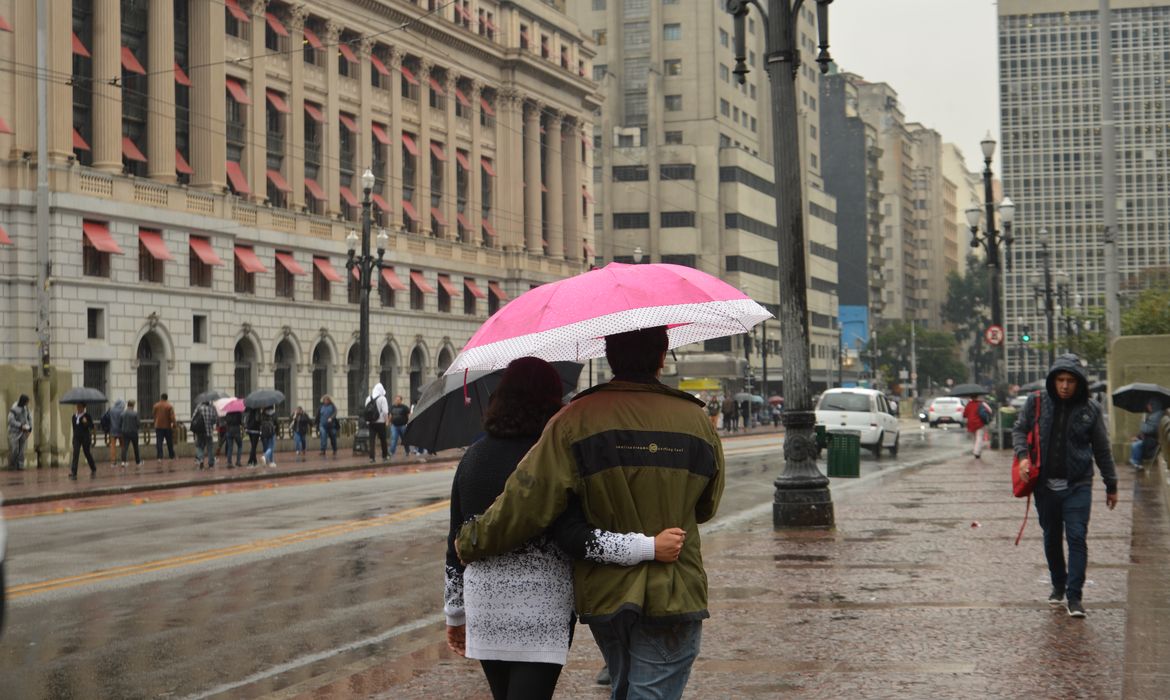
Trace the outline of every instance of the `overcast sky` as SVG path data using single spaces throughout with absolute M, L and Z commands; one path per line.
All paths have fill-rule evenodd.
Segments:
M 979 143 L 989 129 L 998 142 L 998 107 L 996 5 L 992 0 L 837 0 L 829 6 L 830 52 L 842 71 L 855 72 L 871 82 L 886 82 L 897 91 L 906 119 L 934 129 L 961 149 L 971 171 L 981 171 L 983 167 Z M 998 158 L 992 167 L 998 171 Z

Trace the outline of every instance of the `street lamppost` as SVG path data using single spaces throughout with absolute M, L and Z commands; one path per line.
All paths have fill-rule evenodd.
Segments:
M 1053 276 L 1051 269 L 1049 245 L 1050 239 L 1047 229 L 1042 228 L 1039 233 L 1038 242 L 1040 246 L 1040 255 L 1043 265 L 1042 275 L 1036 275 L 1033 279 L 1033 291 L 1043 308 L 1046 320 L 1046 341 L 1048 345 L 1048 364 L 1050 368 L 1054 364 L 1056 341 L 1055 337 Z
M 992 318 L 992 325 L 1002 327 L 1000 255 L 999 248 L 1001 241 L 1005 246 L 1005 258 L 1010 259 L 1010 247 L 1013 241 L 1011 226 L 1014 215 L 1014 205 L 1007 196 L 999 205 L 1000 218 L 1004 229 L 1001 233 L 996 227 L 991 164 L 996 144 L 989 131 L 987 135 L 981 142 L 981 149 L 984 156 L 985 168 L 983 172 L 985 205 L 984 232 L 980 233 L 979 226 L 981 214 L 979 207 L 973 206 L 965 212 L 972 236 L 971 247 L 976 248 L 982 245 L 986 252 L 987 265 L 990 269 L 989 296 Z M 992 376 L 997 394 L 1002 398 L 1002 389 L 1001 353 L 997 353 L 992 366 Z
M 389 237 L 384 227 L 377 236 L 377 257 L 372 256 L 370 250 L 371 220 L 371 193 L 376 181 L 375 175 L 368 167 L 360 178 L 363 191 L 360 245 L 360 256 L 356 252 L 359 242 L 358 234 L 351 229 L 347 237 L 347 256 L 346 268 L 351 274 L 356 269 L 358 273 L 359 295 L 359 385 L 362 397 L 369 396 L 370 345 L 369 328 L 369 301 L 371 282 L 375 271 L 380 272 L 384 265 L 383 258 Z M 367 426 L 359 419 L 358 429 L 355 434 L 354 453 L 371 454 L 370 437 Z
M 830 528 L 835 524 L 828 478 L 821 473 L 814 460 L 817 450 L 814 436 L 815 416 L 811 405 L 808 320 L 802 173 L 795 80 L 801 63 L 796 25 L 804 0 L 774 0 L 765 6 L 758 0 L 728 0 L 727 9 L 734 17 L 736 66 L 733 71 L 742 86 L 748 73 L 745 19 L 753 3 L 762 16 L 766 40 L 765 63 L 771 93 L 776 226 L 783 234 L 778 237 L 778 277 L 779 293 L 778 316 L 781 325 L 785 410 L 784 470 L 775 483 L 773 522 L 775 529 L 795 527 Z M 816 0 L 819 52 L 815 60 L 825 74 L 831 61 L 828 51 L 828 7 L 832 0 Z

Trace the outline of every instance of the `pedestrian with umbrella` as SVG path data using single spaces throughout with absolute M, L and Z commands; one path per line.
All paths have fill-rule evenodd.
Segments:
M 76 404 L 75 412 L 71 418 L 72 432 L 72 455 L 70 473 L 70 480 L 76 480 L 80 453 L 84 454 L 90 469 L 91 478 L 96 475 L 96 466 L 91 450 L 92 435 L 94 422 L 87 412 L 87 403 L 102 403 L 106 401 L 105 395 L 98 390 L 85 387 L 77 387 L 67 391 L 59 402 L 63 404 Z
M 214 469 L 215 463 L 215 451 L 213 435 L 218 417 L 216 410 L 210 401 L 205 401 L 197 405 L 192 415 L 190 426 L 195 439 L 196 465 L 198 470 L 204 470 L 205 458 L 208 469 Z
M 1152 457 L 1157 450 L 1159 426 L 1164 413 L 1164 406 L 1159 398 L 1152 398 L 1147 402 L 1146 411 L 1146 416 L 1131 444 L 1129 464 L 1136 470 L 1144 469 L 1142 462 Z
M 226 429 L 224 436 L 224 451 L 227 462 L 227 468 L 231 469 L 242 466 L 241 462 L 243 449 L 243 418 L 245 410 L 243 399 L 235 397 L 226 397 L 213 402 L 217 412 L 223 419 Z M 233 453 L 236 459 L 233 464 Z

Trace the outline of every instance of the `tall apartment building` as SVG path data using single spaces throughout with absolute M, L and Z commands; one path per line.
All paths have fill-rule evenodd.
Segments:
M 943 327 L 942 307 L 946 299 L 948 274 L 958 271 L 966 253 L 959 250 L 959 230 L 958 185 L 944 174 L 944 155 L 946 147 L 939 132 L 915 123 L 907 125 L 913 142 L 914 213 L 917 308 L 915 319 L 924 326 L 938 330 Z
M 1105 307 L 1105 265 L 1103 246 L 1100 91 L 1098 57 L 1098 3 L 1094 0 L 1002 0 L 998 6 L 1002 187 L 1016 204 L 1012 269 L 1005 272 L 1005 317 L 1009 339 L 1018 338 L 1020 323 L 1028 324 L 1039 342 L 1048 342 L 1043 312 L 1033 292 L 1033 275 L 1043 270 L 1037 232 L 1046 228 L 1051 237 L 1051 267 L 1070 276 L 1069 305 Z M 1118 230 L 1118 264 L 1125 294 L 1127 279 L 1136 282 L 1143 269 L 1170 265 L 1170 196 L 1165 167 L 1168 151 L 1166 87 L 1170 82 L 1170 61 L 1165 50 L 1170 37 L 1170 3 L 1147 0 L 1112 0 L 1113 93 L 1116 127 Z M 1019 378 L 1024 359 L 1017 345 L 1008 347 L 1009 376 Z M 1056 324 L 1058 349 L 1063 335 L 1059 316 Z
M 955 214 L 958 233 L 958 273 L 963 276 L 966 272 L 966 257 L 973 252 L 971 245 L 972 236 L 966 221 L 965 211 L 972 206 L 983 207 L 983 187 L 981 174 L 969 170 L 962 150 L 955 143 L 943 143 L 942 164 L 943 176 L 953 183 L 956 188 Z
M 209 388 L 242 394 L 265 385 L 284 390 L 288 406 L 313 406 L 326 393 L 352 416 L 361 404 L 357 338 L 359 289 L 345 269 L 348 232 L 361 228 L 363 170 L 372 169 L 374 234 L 384 228 L 386 267 L 376 279 L 371 304 L 372 378 L 409 397 L 449 364 L 470 335 L 500 305 L 529 287 L 580 272 L 593 259 L 592 123 L 601 98 L 592 77 L 593 51 L 564 9 L 544 2 L 483 0 L 302 3 L 181 0 L 49 0 L 47 66 L 48 114 L 37 113 L 35 1 L 15 0 L 5 18 L 15 31 L 0 33 L 0 160 L 0 336 L 0 357 L 24 371 L 38 363 L 38 269 L 47 269 L 51 362 L 73 381 L 149 406 L 165 391 L 186 416 L 191 396 Z M 49 168 L 48 228 L 38 234 L 35 191 L 38 166 Z M 37 163 L 37 125 L 47 129 L 48 163 Z M 48 259 L 38 255 L 38 235 L 48 238 Z
M 762 17 L 753 10 L 746 22 L 749 73 L 743 86 L 734 79 L 733 20 L 717 3 L 688 0 L 658 3 L 648 0 L 594 0 L 573 3 L 570 12 L 597 46 L 593 73 L 606 97 L 596 122 L 594 178 L 599 204 L 595 221 L 600 259 L 632 262 L 637 252 L 643 261 L 681 263 L 720 276 L 775 312 L 778 297 L 775 211 L 769 88 L 763 61 L 765 45 Z M 812 380 L 822 387 L 835 376 L 837 289 L 836 264 L 836 202 L 821 186 L 817 72 L 815 65 L 803 65 L 797 79 L 802 158 L 805 167 Z M 683 385 L 697 390 L 709 386 L 740 390 L 743 376 L 744 336 L 716 340 L 678 353 L 677 374 Z M 768 342 L 755 344 L 750 361 L 757 387 L 761 377 L 759 347 L 768 347 L 768 392 L 780 391 L 779 323 L 764 324 Z M 806 7 L 800 14 L 798 37 L 805 57 L 815 56 L 815 14 Z

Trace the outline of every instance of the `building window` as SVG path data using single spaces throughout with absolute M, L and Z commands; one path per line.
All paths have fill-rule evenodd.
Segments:
M 619 182 L 648 181 L 648 167 L 640 165 L 638 166 L 615 166 L 612 168 L 613 180 Z
M 393 308 L 396 304 L 396 298 L 395 291 L 386 280 L 384 275 L 378 274 L 379 280 L 378 286 L 380 302 L 381 306 L 387 308 Z
M 329 260 L 323 258 L 315 258 L 313 272 L 313 300 L 327 302 L 331 300 L 331 284 L 329 280 L 322 271 L 316 260 L 324 260 L 327 265 Z
M 189 286 L 210 288 L 212 285 L 212 265 L 207 263 L 196 253 L 192 248 L 189 253 Z M 202 244 L 210 247 L 210 242 L 206 239 L 200 239 Z
M 607 34 L 606 30 L 593 30 L 592 37 L 595 43 L 599 46 L 606 45 L 607 41 Z M 522 48 L 525 48 L 524 43 L 525 40 L 522 34 Z
M 719 76 L 722 81 L 726 83 L 730 83 L 730 70 L 728 66 L 720 63 L 719 68 Z
M 451 296 L 443 282 L 443 280 L 440 276 L 440 283 L 437 288 L 437 308 L 440 313 L 451 313 Z
M 665 110 L 669 112 L 676 112 L 682 110 L 682 95 L 666 95 L 664 98 L 664 102 Z
M 95 389 L 108 396 L 108 362 L 102 361 L 83 361 L 83 386 Z M 105 410 L 105 403 L 89 406 L 94 415 L 100 416 Z
M 644 229 L 649 228 L 649 212 L 636 212 L 634 213 L 613 213 L 614 229 Z
M 85 276 L 102 277 L 110 278 L 110 254 L 99 250 L 92 244 L 88 238 L 83 239 L 83 273 Z
M 695 227 L 695 212 L 691 211 L 674 211 L 670 212 L 660 212 L 660 226 L 663 228 L 690 227 Z
M 692 164 L 665 164 L 660 166 L 660 174 L 659 176 L 661 180 L 694 180 L 695 176 L 695 166 Z
M 464 315 L 473 316 L 477 314 L 477 293 L 482 294 L 478 287 L 472 279 L 465 278 L 463 293 L 464 301 Z
M 160 284 L 164 283 L 165 267 L 165 261 L 161 259 L 155 258 L 145 243 L 140 240 L 138 246 L 139 262 L 139 281 Z
M 87 339 L 103 339 L 105 335 L 104 310 L 100 308 L 87 308 Z
M 665 76 L 679 76 L 682 72 L 682 59 L 665 59 L 663 69 Z
M 361 295 L 360 282 L 356 276 L 352 273 L 347 276 L 347 301 L 351 304 L 359 304 L 361 300 Z
M 238 255 L 235 260 L 234 279 L 234 289 L 236 293 L 245 294 L 255 294 L 255 274 L 248 271 Z
M 663 25 L 663 41 L 674 41 L 681 40 L 681 25 L 678 23 L 669 23 Z
M 225 3 L 225 33 L 230 36 L 245 40 L 250 38 L 250 21 L 248 15 L 240 6 L 236 0 L 228 0 Z
M 286 251 L 278 251 L 275 268 L 275 292 L 277 297 L 290 299 L 294 299 L 295 283 L 295 275 L 280 259 L 281 255 L 285 255 L 291 258 L 292 254 Z
M 757 132 L 758 124 L 756 117 L 751 117 L 750 122 L 750 128 L 753 133 Z
M 719 29 L 719 42 L 722 47 L 729 47 L 729 35 L 727 31 L 723 29 Z
M 420 311 L 424 310 L 425 304 L 425 294 L 421 287 L 416 283 L 416 278 L 421 276 L 421 271 L 417 270 L 411 270 L 410 297 L 410 309 Z
M 666 131 L 664 135 L 664 140 L 666 144 L 678 145 L 683 143 L 683 131 Z
M 593 11 L 602 11 L 606 10 L 606 0 L 592 0 L 592 7 Z
M 756 101 L 757 97 L 757 89 L 755 84 L 750 84 L 750 98 Z
M 602 80 L 605 76 L 607 72 L 607 65 L 603 64 L 597 65 L 595 64 L 593 68 L 593 80 L 598 82 Z
M 198 344 L 206 344 L 208 341 L 208 315 L 194 314 L 192 318 L 192 342 Z
M 722 116 L 730 116 L 730 103 L 724 99 L 720 99 L 720 112 Z
M 732 139 L 727 135 L 721 133 L 719 143 L 720 148 L 728 148 L 732 146 Z

